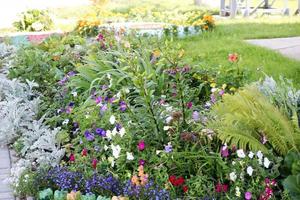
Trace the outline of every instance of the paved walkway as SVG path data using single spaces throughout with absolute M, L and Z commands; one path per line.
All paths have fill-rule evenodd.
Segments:
M 8 178 L 10 174 L 11 163 L 10 160 L 10 154 L 8 149 L 5 145 L 5 147 L 0 147 L 0 200 L 13 200 L 16 198 L 13 196 L 13 192 L 12 190 L 9 186 L 4 180 Z
M 288 57 L 293 59 L 300 60 L 300 37 L 292 37 L 288 38 L 279 38 L 267 39 L 263 39 L 247 40 L 249 43 L 260 46 L 275 50 Z

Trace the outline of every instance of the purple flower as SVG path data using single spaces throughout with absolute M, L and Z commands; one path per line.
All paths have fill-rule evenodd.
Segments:
M 66 113 L 70 114 L 72 111 L 72 107 L 70 106 L 68 106 L 65 111 Z
M 105 130 L 100 128 L 96 128 L 96 134 L 102 137 L 106 137 L 106 131 Z
M 171 143 L 168 143 L 168 145 L 165 145 L 165 152 L 168 153 L 172 152 L 173 151 Z
M 221 148 L 221 156 L 224 157 L 228 157 L 229 155 L 229 151 L 227 145 L 223 145 Z
M 79 123 L 78 122 L 74 122 L 73 125 L 74 128 L 78 128 L 79 127 Z
M 191 109 L 193 105 L 193 103 L 192 102 L 188 102 L 186 106 L 187 106 L 188 109 Z
M 226 91 L 222 90 L 220 92 L 219 90 L 219 95 L 222 96 L 223 96 L 225 92 Z
M 103 113 L 107 110 L 107 105 L 105 104 L 103 105 L 101 105 L 100 108 L 100 112 Z
M 109 103 L 113 103 L 115 100 L 115 98 L 113 97 L 111 98 L 109 98 L 108 101 Z
M 120 109 L 123 113 L 127 108 L 127 103 L 126 105 L 125 101 L 121 101 L 119 105 L 120 105 Z
M 89 141 L 93 141 L 94 139 L 94 135 L 93 134 L 88 131 L 90 130 L 86 130 L 84 134 L 86 139 Z
M 245 195 L 245 199 L 247 200 L 251 200 L 252 196 L 251 192 L 246 192 Z
M 69 105 L 71 107 L 75 106 L 74 105 L 74 102 L 70 102 Z
M 214 94 L 211 94 L 210 97 L 211 104 L 212 102 L 213 104 L 216 103 L 216 98 Z
M 104 90 L 108 89 L 108 86 L 106 85 L 102 85 L 101 89 Z
M 122 127 L 121 124 L 117 123 L 116 126 L 115 126 L 118 132 L 120 131 Z
M 77 75 L 76 74 L 76 72 L 72 71 L 70 71 L 70 73 L 69 71 L 67 75 L 70 77 Z
M 101 103 L 103 100 L 101 96 L 97 96 L 99 97 L 96 97 L 95 101 L 97 105 L 98 104 Z
M 68 77 L 66 76 L 65 76 L 57 83 L 62 86 L 63 85 L 68 81 Z
M 96 40 L 100 42 L 101 41 L 105 41 L 105 39 L 103 35 L 104 34 L 99 33 Z
M 139 165 L 140 165 L 144 166 L 146 162 L 145 160 L 141 159 L 139 161 Z
M 192 114 L 192 117 L 195 122 L 198 122 L 200 120 L 200 116 L 198 111 L 194 111 Z

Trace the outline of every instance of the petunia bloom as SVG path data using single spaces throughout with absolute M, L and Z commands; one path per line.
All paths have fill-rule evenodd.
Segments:
M 168 145 L 165 145 L 165 152 L 168 153 L 172 152 L 173 150 L 171 143 L 169 141 Z
M 245 199 L 247 200 L 251 200 L 252 196 L 251 192 L 246 192 L 245 195 Z
M 70 163 L 71 162 L 75 162 L 75 156 L 72 152 L 69 158 Z
M 223 145 L 221 148 L 221 156 L 224 157 L 228 157 L 229 155 L 229 150 L 227 146 L 228 145 Z
M 100 128 L 96 128 L 96 134 L 102 137 L 106 137 L 106 131 L 104 129 Z
M 144 140 L 140 140 L 142 141 L 139 141 L 138 145 L 138 149 L 139 151 L 143 151 L 145 148 L 145 144 Z
M 186 105 L 188 109 L 191 109 L 193 105 L 193 103 L 192 102 L 188 102 Z
M 88 140 L 86 141 L 93 141 L 94 139 L 94 135 L 93 134 L 88 131 L 90 130 L 86 130 L 84 134 L 86 139 Z
M 92 162 L 92 166 L 95 170 L 97 167 L 97 163 L 98 163 L 97 159 L 93 159 Z
M 244 149 L 240 149 L 238 150 L 237 151 L 237 156 L 240 158 L 245 158 L 246 155 L 245 154 L 243 150 Z

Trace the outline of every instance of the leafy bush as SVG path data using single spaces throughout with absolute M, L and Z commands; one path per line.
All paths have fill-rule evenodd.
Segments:
M 53 24 L 53 22 L 49 15 L 47 11 L 42 10 L 32 9 L 33 10 L 29 10 L 22 13 L 19 20 L 13 23 L 13 24 L 17 30 L 22 31 L 41 31 L 50 30 Z
M 300 136 L 298 127 L 294 127 L 291 121 L 274 106 L 270 103 L 266 97 L 258 91 L 257 87 L 253 86 L 248 86 L 239 91 L 234 95 L 224 95 L 223 101 L 214 106 L 212 112 L 218 117 L 210 123 L 210 127 L 216 130 L 220 139 L 224 142 L 234 144 L 241 148 L 247 149 L 248 148 L 256 151 L 261 150 L 265 152 L 270 148 L 274 149 L 278 154 L 285 155 L 289 150 L 293 149 L 298 150 L 300 142 L 299 138 Z

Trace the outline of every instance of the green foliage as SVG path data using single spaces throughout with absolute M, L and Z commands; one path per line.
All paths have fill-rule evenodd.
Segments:
M 35 182 L 36 174 L 29 171 L 30 170 L 25 170 L 20 177 L 18 181 L 18 183 L 15 188 L 14 188 L 17 194 L 21 196 L 27 196 L 25 195 L 33 196 L 38 192 L 38 188 L 36 187 Z
M 14 27 L 18 30 L 21 31 L 41 31 L 50 30 L 53 25 L 53 22 L 49 15 L 47 11 L 35 9 L 31 9 L 33 10 L 29 10 L 22 13 L 19 20 L 13 23 Z
M 280 112 L 276 107 L 272 105 L 264 95 L 260 93 L 255 86 L 247 86 L 233 95 L 224 95 L 223 101 L 214 106 L 212 112 L 216 116 L 216 120 L 212 121 L 209 126 L 217 131 L 219 138 L 224 142 L 234 144 L 243 149 L 261 150 L 265 152 L 270 148 L 274 149 L 278 154 L 285 155 L 290 149 L 299 149 L 299 134 L 287 117 Z M 268 141 L 265 145 L 260 141 L 265 137 Z
M 296 200 L 300 198 L 300 153 L 298 152 L 290 151 L 286 156 L 284 160 L 284 164 L 282 167 L 282 174 L 285 178 L 286 177 L 283 182 L 284 189 L 287 190 L 292 200 Z

